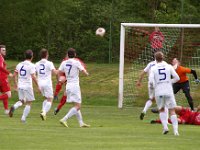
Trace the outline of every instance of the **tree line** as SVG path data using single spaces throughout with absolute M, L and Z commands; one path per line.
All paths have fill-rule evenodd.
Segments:
M 200 23 L 200 5 L 199 0 L 180 0 L 176 1 L 172 0 L 94 0 L 22 0 L 0 0 L 0 43 L 7 45 L 8 55 L 8 59 L 20 60 L 24 59 L 22 53 L 27 49 L 32 49 L 35 54 L 35 60 L 39 59 L 38 54 L 41 48 L 47 48 L 50 53 L 50 60 L 59 61 L 64 57 L 67 48 L 72 47 L 76 49 L 79 57 L 85 61 L 105 63 L 108 63 L 110 57 L 112 62 L 117 62 L 119 58 L 120 23 L 123 22 L 148 23 Z M 107 30 L 105 36 L 102 38 L 95 35 L 95 30 L 99 27 L 103 27 Z

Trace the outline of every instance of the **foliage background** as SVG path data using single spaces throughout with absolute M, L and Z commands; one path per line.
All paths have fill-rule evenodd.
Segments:
M 103 63 L 107 63 L 111 59 L 112 62 L 117 62 L 119 57 L 119 42 L 120 22 L 160 23 L 200 23 L 200 5 L 199 0 L 180 0 L 176 1 L 172 0 L 97 0 L 94 1 L 90 0 L 8 0 L 0 0 L 0 43 L 7 45 L 8 55 L 9 59 L 21 60 L 23 57 L 22 52 L 27 49 L 32 49 L 35 53 L 35 58 L 37 61 L 39 50 L 44 47 L 50 50 L 51 59 L 55 61 L 59 61 L 64 57 L 66 49 L 73 46 L 77 50 L 79 57 L 86 61 Z M 104 27 L 106 30 L 106 34 L 104 38 L 102 38 L 95 36 L 95 30 L 99 27 Z M 111 55 L 108 54 L 110 49 Z

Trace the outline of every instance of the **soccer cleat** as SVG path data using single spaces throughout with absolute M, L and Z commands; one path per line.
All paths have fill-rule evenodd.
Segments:
M 179 133 L 178 132 L 174 132 L 175 137 L 176 136 L 179 136 Z
M 40 116 L 43 121 L 47 120 L 46 119 L 46 115 L 44 113 L 40 113 Z
M 55 114 L 56 116 L 59 111 L 59 109 L 57 108 L 55 108 L 54 112 L 54 116 Z
M 142 112 L 140 115 L 140 120 L 143 120 L 145 115 L 146 114 Z
M 54 95 L 54 100 L 58 100 L 58 96 L 56 95 Z
M 22 119 L 21 118 L 21 121 L 24 125 L 26 122 L 26 120 Z
M 156 108 L 152 108 L 151 111 L 153 113 L 159 113 L 158 109 Z
M 5 110 L 4 112 L 6 116 L 7 115 L 9 114 L 9 110 Z
M 163 133 L 164 135 L 168 133 L 169 131 L 170 130 L 166 129 L 162 131 L 164 132 Z
M 67 122 L 61 119 L 60 122 L 63 126 L 68 128 Z
M 12 117 L 15 109 L 14 110 L 14 106 L 13 105 L 10 109 L 9 113 L 9 117 Z
M 88 125 L 84 123 L 83 124 L 79 126 L 82 128 L 89 128 L 91 126 L 89 125 Z
M 151 120 L 150 123 L 152 124 L 156 124 L 157 123 L 156 120 Z

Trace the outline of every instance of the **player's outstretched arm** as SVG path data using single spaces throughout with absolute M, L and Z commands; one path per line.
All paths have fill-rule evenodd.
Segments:
M 144 75 L 147 73 L 144 71 L 143 70 L 140 74 L 139 78 L 136 84 L 137 86 L 141 86 L 141 83 L 144 77 Z
M 89 74 L 86 69 L 82 70 L 82 71 L 87 77 Z

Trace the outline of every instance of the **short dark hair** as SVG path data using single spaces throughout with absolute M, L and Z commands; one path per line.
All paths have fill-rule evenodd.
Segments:
M 67 51 L 68 57 L 70 58 L 74 58 L 76 55 L 76 50 L 73 48 L 69 48 Z
M 48 50 L 44 48 L 42 48 L 40 52 L 40 57 L 42 58 L 46 58 L 46 57 L 48 54 Z
M 161 51 L 157 51 L 154 55 L 155 58 L 157 62 L 159 62 L 163 61 L 164 57 L 164 55 Z
M 3 48 L 7 47 L 4 45 L 0 45 L 0 49 Z
M 25 59 L 31 59 L 33 56 L 33 51 L 29 49 L 30 50 L 26 50 L 25 53 Z

